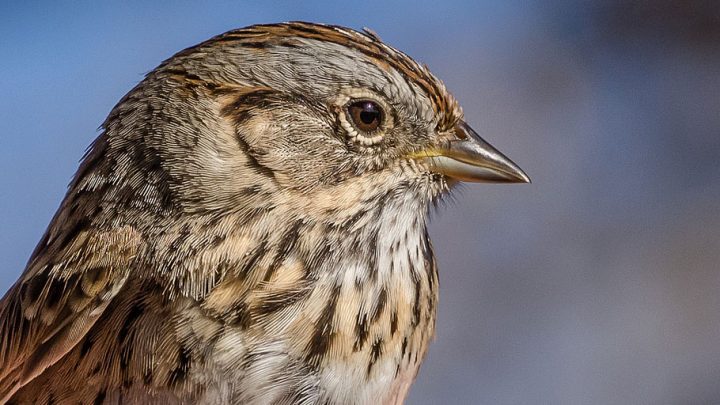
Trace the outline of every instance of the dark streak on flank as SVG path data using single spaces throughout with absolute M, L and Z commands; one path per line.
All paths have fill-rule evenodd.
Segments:
M 332 329 L 332 323 L 340 293 L 340 286 L 336 285 L 332 291 L 329 302 L 328 302 L 315 325 L 315 331 L 306 350 L 306 360 L 312 368 L 317 369 L 331 346 L 334 333 Z
M 356 352 L 362 349 L 367 339 L 368 335 L 367 315 L 361 311 L 358 313 L 357 320 L 355 327 L 355 332 L 356 338 L 352 349 Z
M 383 338 L 377 338 L 373 343 L 371 350 L 370 356 L 370 360 L 368 364 L 367 372 L 368 376 L 370 375 L 372 368 L 382 353 L 383 345 Z
M 418 280 L 414 282 L 414 289 L 415 293 L 413 306 L 412 311 L 412 318 L 411 322 L 413 327 L 418 327 L 420 320 L 420 311 L 421 313 L 420 302 L 421 295 L 420 288 L 420 281 Z
M 372 322 L 376 322 L 382 313 L 384 309 L 387 302 L 387 291 L 385 287 L 383 287 L 377 299 L 377 301 L 372 313 L 371 318 Z
M 372 281 L 376 281 L 378 276 L 377 257 L 377 245 L 379 236 L 377 231 L 371 233 L 370 237 L 366 240 L 367 244 L 368 253 L 367 258 L 369 262 L 368 269 L 370 273 L 369 276 Z
M 392 335 L 393 337 L 397 330 L 398 322 L 398 317 L 397 312 L 393 311 L 390 318 L 390 329 L 391 337 Z
M 435 284 L 436 276 L 436 269 L 431 242 L 427 229 L 426 228 L 421 241 L 422 241 L 421 248 L 422 256 L 424 263 L 426 273 L 430 288 L 433 289 Z
M 417 271 L 414 264 L 415 263 L 411 256 L 409 250 L 407 253 L 407 262 L 410 266 L 409 270 L 411 278 L 414 284 L 418 284 L 420 280 L 420 276 Z

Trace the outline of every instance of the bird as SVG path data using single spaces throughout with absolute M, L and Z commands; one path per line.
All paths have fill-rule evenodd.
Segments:
M 149 73 L 115 105 L 83 158 L 59 208 L 31 256 L 23 273 L 0 302 L 0 404 L 402 404 L 433 338 L 438 300 L 438 273 L 427 225 L 431 211 L 461 182 L 528 183 L 528 175 L 470 128 L 457 101 L 428 68 L 383 42 L 375 32 L 307 22 L 291 22 L 251 26 L 226 32 L 175 54 Z

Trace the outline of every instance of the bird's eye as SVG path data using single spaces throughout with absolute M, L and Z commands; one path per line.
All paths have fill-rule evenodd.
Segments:
M 356 128 L 361 131 L 368 133 L 371 133 L 378 129 L 382 122 L 384 113 L 378 104 L 372 101 L 366 100 L 354 102 L 348 106 L 348 112 Z

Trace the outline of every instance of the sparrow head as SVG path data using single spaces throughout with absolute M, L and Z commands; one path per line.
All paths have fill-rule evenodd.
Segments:
M 226 33 L 178 53 L 159 66 L 115 108 L 104 127 L 117 138 L 108 142 L 128 146 L 128 141 L 145 145 L 133 155 L 141 160 L 140 169 L 161 169 L 172 203 L 187 211 L 241 210 L 248 207 L 279 206 L 291 201 L 305 211 L 372 200 L 371 196 L 407 191 L 426 204 L 450 188 L 456 181 L 529 182 L 528 177 L 514 164 L 478 136 L 463 119 L 462 110 L 440 80 L 408 56 L 383 43 L 372 31 L 360 32 L 341 27 L 303 23 L 252 26 Z

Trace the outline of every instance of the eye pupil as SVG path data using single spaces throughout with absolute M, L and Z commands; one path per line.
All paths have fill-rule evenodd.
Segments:
M 375 130 L 380 126 L 382 119 L 382 111 L 379 105 L 372 101 L 359 101 L 349 105 L 348 110 L 350 116 L 355 126 L 360 130 L 366 132 L 371 132 Z
M 368 125 L 379 118 L 379 112 L 365 109 L 360 113 L 360 118 L 363 123 Z

